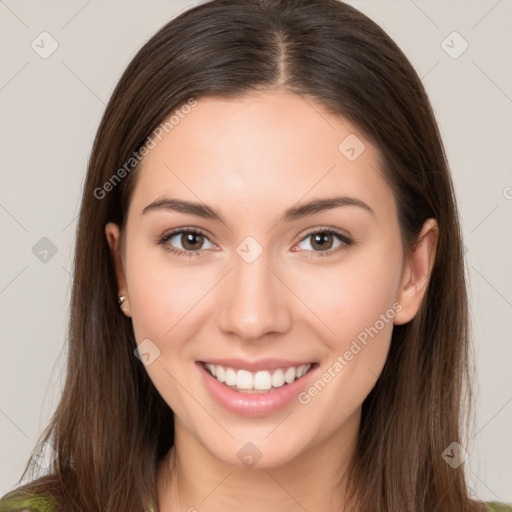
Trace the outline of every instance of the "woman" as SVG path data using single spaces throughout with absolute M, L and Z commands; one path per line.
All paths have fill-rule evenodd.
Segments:
M 1 499 L 0 510 L 131 511 L 310 510 L 399 512 L 512 510 L 505 506 L 471 500 L 466 486 L 460 429 L 466 408 L 464 391 L 469 385 L 466 294 L 460 231 L 451 180 L 437 126 L 424 87 L 404 55 L 377 25 L 353 8 L 333 0 L 215 0 L 189 10 L 162 28 L 137 54 L 122 77 L 108 105 L 95 140 L 83 194 L 76 245 L 67 380 L 59 406 L 36 451 L 48 443 L 57 454 L 49 473 Z

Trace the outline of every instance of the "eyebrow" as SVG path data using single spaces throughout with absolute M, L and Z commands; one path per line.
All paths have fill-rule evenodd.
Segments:
M 291 222 L 323 211 L 345 206 L 353 206 L 358 207 L 374 215 L 374 211 L 368 204 L 361 200 L 353 197 L 342 196 L 340 197 L 316 199 L 301 205 L 291 207 L 285 211 L 281 219 L 282 222 Z M 182 200 L 173 198 L 163 197 L 154 201 L 143 209 L 142 215 L 154 210 L 168 210 L 197 216 L 218 221 L 225 223 L 224 219 L 217 210 L 201 203 Z

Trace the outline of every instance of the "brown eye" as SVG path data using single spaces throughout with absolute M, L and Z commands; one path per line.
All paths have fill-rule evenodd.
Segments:
M 163 245 L 166 250 L 177 255 L 185 255 L 189 256 L 201 254 L 201 250 L 215 247 L 205 234 L 195 229 L 179 229 L 165 235 L 157 241 L 159 244 Z M 210 244 L 209 246 L 204 247 L 205 243 Z
M 322 233 L 317 233 L 312 236 L 311 241 L 312 239 L 311 246 L 315 249 L 322 250 L 326 250 L 331 249 L 334 241 L 334 238 L 332 234 L 324 232 L 320 232 Z
M 313 253 L 314 256 L 327 256 L 338 252 L 352 245 L 352 240 L 343 234 L 333 230 L 318 230 L 316 231 L 312 231 L 303 238 L 299 244 L 303 244 L 309 241 L 309 247 L 301 247 L 302 250 Z
M 204 235 L 194 232 L 182 232 L 180 241 L 182 245 L 185 250 L 195 250 L 200 249 L 205 239 Z

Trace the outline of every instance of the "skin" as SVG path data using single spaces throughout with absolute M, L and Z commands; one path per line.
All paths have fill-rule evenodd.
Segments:
M 344 506 L 345 483 L 343 476 L 357 440 L 362 402 L 372 389 L 384 365 L 389 348 L 393 325 L 409 322 L 418 311 L 432 269 L 438 232 L 434 219 L 426 221 L 415 249 L 404 252 L 394 196 L 378 168 L 378 151 L 345 119 L 328 114 L 319 104 L 285 91 L 269 91 L 235 100 L 200 98 L 196 107 L 144 157 L 128 213 L 123 251 L 117 224 L 107 223 L 105 231 L 113 256 L 120 295 L 125 295 L 124 314 L 131 317 L 137 344 L 149 338 L 161 353 L 146 369 L 158 391 L 175 413 L 175 446 L 158 468 L 158 497 L 160 510 L 193 510 L 215 512 L 238 506 L 245 511 L 350 510 Z M 218 405 L 198 377 L 195 361 L 214 357 L 277 358 L 319 362 L 318 377 L 349 349 L 354 338 L 398 302 L 394 318 L 305 406 L 294 400 L 287 408 L 265 417 L 247 418 L 228 412 Z M 346 195 L 364 201 L 374 212 L 353 205 L 324 210 L 287 223 L 280 220 L 285 209 L 315 199 Z M 205 203 L 220 212 L 226 223 L 161 208 L 142 214 L 144 207 L 164 196 Z M 174 255 L 154 241 L 174 228 L 201 228 L 208 236 L 189 247 L 182 235 L 173 237 L 166 245 L 201 253 L 191 257 Z M 352 238 L 353 245 L 345 245 L 335 237 L 328 238 L 324 250 L 342 248 L 328 256 L 314 257 L 323 250 L 314 244 L 314 234 L 327 226 Z M 355 134 L 367 148 L 352 162 L 337 147 L 349 134 Z M 249 234 L 264 250 L 253 263 L 247 263 L 235 250 Z M 255 467 L 245 467 L 236 454 L 249 441 L 263 454 Z

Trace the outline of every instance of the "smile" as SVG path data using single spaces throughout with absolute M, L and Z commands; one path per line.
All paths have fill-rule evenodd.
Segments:
M 297 367 L 292 366 L 283 368 L 279 368 L 271 371 L 267 370 L 262 370 L 254 372 L 243 369 L 239 370 L 229 367 L 207 363 L 203 363 L 205 367 L 216 380 L 235 390 L 242 392 L 253 393 L 272 391 L 292 382 L 300 378 L 308 372 L 312 364 L 301 365 Z
M 279 361 L 275 360 L 257 363 L 251 363 L 232 360 L 221 360 L 208 362 L 198 360 L 196 364 L 206 388 L 211 397 L 226 410 L 237 415 L 248 416 L 263 416 L 277 412 L 292 404 L 297 398 L 300 392 L 310 384 L 319 366 L 316 362 L 307 363 L 303 362 Z

